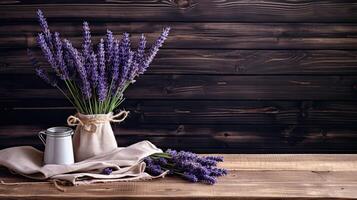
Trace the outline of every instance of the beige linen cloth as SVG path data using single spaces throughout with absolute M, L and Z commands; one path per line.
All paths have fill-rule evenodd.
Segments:
M 49 164 L 43 166 L 43 152 L 29 146 L 24 146 L 8 148 L 0 151 L 0 166 L 3 166 L 16 173 L 32 179 L 42 180 L 51 179 L 67 181 L 74 185 L 87 184 L 99 182 L 129 181 L 144 180 L 161 177 L 167 173 L 154 177 L 144 172 L 146 165 L 142 160 L 146 157 L 154 153 L 159 153 L 163 151 L 148 141 L 143 141 L 124 148 L 118 148 L 110 152 L 87 159 L 86 160 L 69 165 L 59 165 Z M 101 174 L 102 170 L 108 167 L 113 168 L 113 173 L 109 175 Z

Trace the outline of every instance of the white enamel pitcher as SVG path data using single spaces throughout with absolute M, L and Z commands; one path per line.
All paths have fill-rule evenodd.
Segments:
M 44 164 L 52 164 L 67 165 L 72 164 L 74 163 L 74 159 L 72 139 L 73 131 L 71 128 L 65 127 L 52 127 L 38 133 L 38 135 L 41 140 L 45 146 L 44 159 Z

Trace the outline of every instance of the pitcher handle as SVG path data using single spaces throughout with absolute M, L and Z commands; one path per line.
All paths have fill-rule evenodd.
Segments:
M 40 131 L 38 134 L 38 136 L 44 145 L 46 145 L 46 142 L 44 137 L 42 136 L 45 135 L 46 135 L 46 131 L 42 130 L 44 131 Z

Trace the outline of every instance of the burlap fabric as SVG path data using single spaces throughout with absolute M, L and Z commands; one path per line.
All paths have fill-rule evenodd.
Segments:
M 110 122 L 122 122 L 127 116 L 129 112 L 127 111 L 122 111 L 116 115 L 113 115 L 113 113 L 105 114 L 88 115 L 84 115 L 79 113 L 74 116 L 70 116 L 67 120 L 68 125 L 73 126 L 77 126 L 73 138 L 73 148 L 75 161 L 79 162 L 94 156 L 98 155 L 112 151 L 117 148 L 117 144 Z

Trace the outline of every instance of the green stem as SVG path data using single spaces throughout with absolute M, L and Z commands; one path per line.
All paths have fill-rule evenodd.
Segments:
M 83 109 L 78 99 L 77 100 L 77 96 L 74 93 L 73 88 L 71 86 L 71 81 L 68 81 L 66 80 L 64 81 L 68 89 L 72 96 L 76 106 L 75 106 L 77 109 L 78 110 L 82 113 L 83 111 Z

